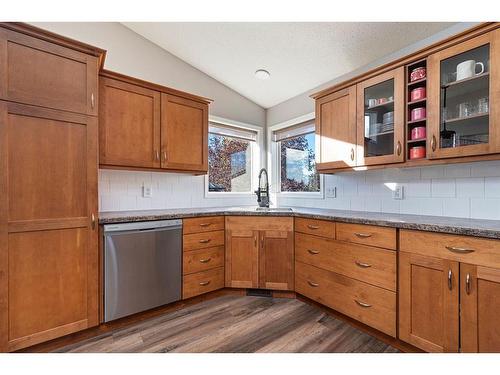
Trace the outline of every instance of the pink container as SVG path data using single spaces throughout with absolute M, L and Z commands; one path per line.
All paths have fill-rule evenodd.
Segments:
M 426 88 L 424 87 L 414 88 L 410 93 L 410 100 L 411 102 L 419 100 L 426 98 Z
M 420 126 L 418 127 L 416 127 L 411 130 L 411 140 L 413 140 L 424 139 L 426 136 L 426 127 Z
M 419 107 L 417 108 L 413 108 L 415 109 L 411 110 L 411 121 L 415 121 L 423 119 L 425 119 L 426 115 L 426 108 L 424 107 Z
M 414 146 L 409 149 L 409 158 L 413 160 L 414 159 L 418 159 L 425 158 L 426 154 L 426 147 L 424 146 Z

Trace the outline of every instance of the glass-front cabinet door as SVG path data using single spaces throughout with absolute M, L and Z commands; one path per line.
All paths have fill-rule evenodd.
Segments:
M 357 160 L 359 166 L 403 162 L 404 158 L 404 68 L 400 67 L 357 84 Z
M 443 158 L 479 155 L 498 152 L 500 131 L 496 128 L 499 126 L 497 104 L 500 87 L 499 79 L 500 31 L 493 31 L 431 55 L 428 66 L 429 92 L 428 115 L 429 125 L 428 144 L 430 145 L 429 158 Z

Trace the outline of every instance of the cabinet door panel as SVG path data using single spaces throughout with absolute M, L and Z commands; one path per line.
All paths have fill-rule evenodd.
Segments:
M 356 86 L 348 88 L 319 99 L 316 102 L 316 134 L 319 146 L 318 158 L 316 166 L 318 170 L 338 168 L 342 168 L 356 165 Z
M 400 252 L 399 257 L 399 337 L 403 340 L 424 350 L 432 352 L 458 352 L 458 344 L 459 325 L 458 320 L 459 308 L 458 304 L 459 298 L 458 287 L 459 267 L 457 262 Z
M 259 287 L 264 289 L 287 290 L 293 290 L 294 284 L 294 257 L 293 232 L 285 231 L 261 231 L 260 236 L 261 240 L 259 252 Z
M 226 271 L 225 283 L 227 287 L 246 288 L 258 288 L 258 280 L 258 231 L 248 230 L 228 230 L 226 233 L 226 248 L 225 273 Z
M 8 30 L 0 29 L 0 82 L 0 98 L 5 100 L 84 114 L 97 115 L 97 80 L 98 62 L 97 58 L 54 44 L 30 37 L 26 35 Z
M 0 350 L 15 350 L 86 328 L 98 324 L 98 280 L 97 265 L 98 261 L 96 220 L 97 200 L 97 118 L 11 103 L 1 102 L 0 107 L 0 172 L 1 210 L 7 214 L 0 216 Z
M 207 172 L 208 167 L 208 105 L 191 100 L 178 97 L 171 95 L 161 94 L 161 134 L 162 156 L 161 167 L 166 169 Z
M 461 350 L 464 352 L 489 352 L 496 353 L 500 352 L 500 319 L 499 315 L 500 307 L 500 270 L 491 268 L 466 264 L 460 264 L 461 279 Z
M 108 78 L 102 76 L 100 84 L 100 140 L 100 164 L 131 167 L 160 167 L 160 93 L 135 85 Z

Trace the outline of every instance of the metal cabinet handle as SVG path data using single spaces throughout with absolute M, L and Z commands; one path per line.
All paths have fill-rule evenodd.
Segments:
M 371 264 L 361 262 L 356 260 L 355 263 L 358 266 L 362 268 L 368 268 L 372 266 Z
M 436 139 L 435 135 L 433 135 L 431 141 L 431 147 L 432 151 L 436 151 Z
M 203 239 L 198 241 L 200 242 L 198 243 L 207 243 L 211 242 L 211 239 Z
M 354 233 L 357 237 L 362 238 L 368 238 L 372 236 L 372 234 L 369 234 L 356 232 Z
M 213 223 L 200 223 L 199 226 L 202 227 L 207 227 L 211 225 Z
M 471 253 L 475 251 L 474 249 L 458 247 L 449 246 L 445 246 L 445 248 L 452 252 L 457 253 L 464 254 Z
M 397 142 L 396 151 L 398 156 L 402 155 L 401 154 L 402 147 L 401 146 L 401 142 L 399 141 Z
M 366 308 L 368 308 L 372 306 L 373 305 L 357 300 L 358 299 L 353 300 L 360 306 Z
M 313 282 L 309 280 L 307 281 L 310 286 L 314 287 L 318 287 L 320 285 L 317 283 Z
M 354 162 L 355 154 L 354 148 L 351 148 L 351 152 L 350 156 L 352 162 L 353 160 Z
M 200 282 L 199 285 L 202 286 L 206 286 L 210 284 L 210 281 L 206 281 L 204 282 Z
M 448 274 L 448 288 L 451 292 L 452 288 L 452 271 L 453 270 L 449 269 Z
M 308 251 L 311 255 L 315 255 L 319 254 L 319 251 L 317 250 L 308 249 Z
M 211 258 L 206 258 L 208 259 L 200 259 L 199 262 L 202 263 L 207 263 L 211 261 Z
M 468 294 L 469 295 L 471 291 L 471 278 L 469 273 L 467 273 L 466 278 L 466 294 Z
M 95 98 L 94 93 L 91 93 L 91 108 L 93 109 L 95 106 Z
M 309 225 L 306 226 L 310 229 L 313 230 L 319 229 L 319 226 L 309 224 Z
M 91 216 L 91 226 L 92 230 L 94 230 L 96 226 L 96 218 L 94 213 L 92 213 Z

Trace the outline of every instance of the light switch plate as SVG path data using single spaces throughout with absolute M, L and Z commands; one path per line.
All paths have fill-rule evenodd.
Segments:
M 398 200 L 402 200 L 404 197 L 404 190 L 402 185 L 396 185 L 393 191 L 392 192 L 393 199 Z
M 142 194 L 144 198 L 151 198 L 152 196 L 152 187 L 149 185 L 143 185 L 142 190 Z
M 331 198 L 336 198 L 336 196 L 337 188 L 334 186 L 330 187 L 327 187 L 326 192 L 326 197 Z

